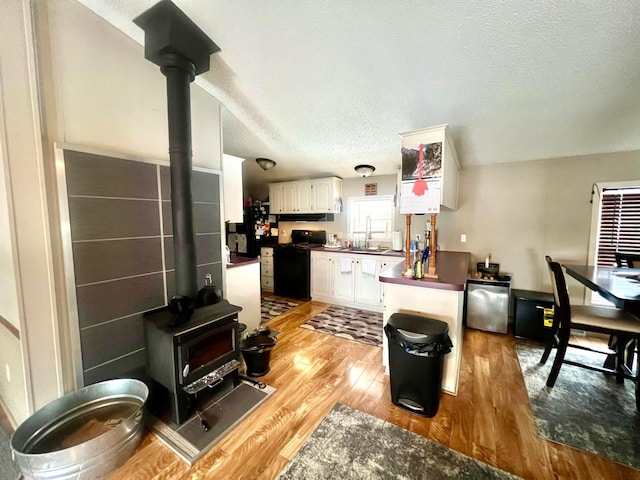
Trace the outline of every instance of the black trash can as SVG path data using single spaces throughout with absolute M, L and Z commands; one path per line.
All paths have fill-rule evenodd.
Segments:
M 389 343 L 389 368 L 392 402 L 397 406 L 416 414 L 431 418 L 438 412 L 444 359 L 444 355 L 450 352 L 453 345 L 448 334 L 449 330 L 446 322 L 420 316 L 400 313 L 396 313 L 391 315 L 384 329 Z
M 267 335 L 261 334 L 247 336 L 240 344 L 241 352 L 246 365 L 246 375 L 253 377 L 259 377 L 267 374 L 270 368 L 269 364 L 270 360 L 271 350 L 275 347 L 276 341 L 275 337 Z

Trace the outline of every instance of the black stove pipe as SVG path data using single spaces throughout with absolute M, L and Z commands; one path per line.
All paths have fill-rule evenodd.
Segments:
M 180 302 L 179 309 L 186 308 L 188 304 L 196 299 L 198 292 L 197 271 L 191 185 L 192 153 L 190 98 L 190 84 L 198 74 L 208 71 L 210 55 L 219 51 L 219 47 L 176 6 L 169 0 L 162 0 L 136 18 L 134 22 L 145 31 L 145 58 L 160 66 L 162 73 L 166 76 L 167 92 L 172 213 L 176 292 L 176 299 Z
M 160 67 L 162 72 L 166 77 L 168 118 L 170 168 L 171 176 L 171 196 L 173 231 L 173 244 L 175 268 L 175 280 L 176 296 L 196 298 L 198 290 L 195 238 L 193 223 L 191 180 L 192 162 L 191 124 L 190 113 L 190 84 L 194 78 L 195 67 L 192 63 L 174 54 L 168 54 L 164 56 L 165 63 Z

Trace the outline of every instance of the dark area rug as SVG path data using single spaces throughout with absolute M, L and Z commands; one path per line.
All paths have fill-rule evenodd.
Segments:
M 348 339 L 358 341 L 369 345 L 382 346 L 383 326 L 382 328 L 383 318 L 382 313 L 368 311 L 335 305 L 332 305 L 321 313 L 313 317 L 300 327 Z
M 544 438 L 597 454 L 623 464 L 640 469 L 640 416 L 635 406 L 634 383 L 626 379 L 623 386 L 616 383 L 615 377 L 569 365 L 563 364 L 554 387 L 550 390 L 546 386 L 546 381 L 555 356 L 555 349 L 545 365 L 538 364 L 543 352 L 543 347 L 522 342 L 516 342 L 516 349 L 539 434 Z M 605 357 L 595 353 L 569 349 L 565 358 L 601 365 Z
M 150 414 L 146 416 L 146 427 L 153 432 L 172 450 L 187 463 L 191 465 L 205 454 L 251 412 L 269 397 L 276 389 L 267 385 L 262 388 L 252 384 L 242 382 L 239 386 L 221 398 L 215 398 L 207 404 L 200 407 L 199 415 L 195 414 L 187 421 L 178 426 L 170 422 L 162 421 Z M 203 419 L 210 425 L 209 431 L 204 431 L 201 423 Z
M 20 476 L 20 469 L 15 464 L 12 459 L 11 453 L 10 440 L 9 436 L 0 427 L 0 480 L 17 480 Z
M 267 322 L 273 318 L 287 312 L 293 308 L 297 307 L 299 303 L 283 300 L 268 296 L 262 296 L 261 303 L 261 323 Z
M 341 404 L 336 404 L 277 478 L 281 480 L 302 479 L 306 480 L 321 479 L 431 479 L 517 479 L 518 477 L 454 451 L 442 445 L 387 422 Z

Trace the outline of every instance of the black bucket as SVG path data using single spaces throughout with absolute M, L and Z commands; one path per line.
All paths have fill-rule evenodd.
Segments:
M 246 375 L 253 377 L 259 377 L 265 375 L 269 370 L 270 354 L 276 343 L 276 338 L 262 334 L 249 336 L 241 342 L 240 348 L 247 368 Z

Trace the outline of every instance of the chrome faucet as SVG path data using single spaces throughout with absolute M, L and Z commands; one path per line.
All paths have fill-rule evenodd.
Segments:
M 365 222 L 365 248 L 368 249 L 369 247 L 370 238 L 371 234 L 371 220 L 370 216 L 367 216 Z

